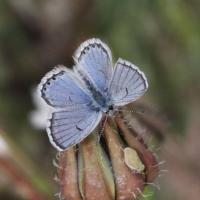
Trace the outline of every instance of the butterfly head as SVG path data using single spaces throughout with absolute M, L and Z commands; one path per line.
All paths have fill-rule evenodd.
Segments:
M 113 105 L 110 105 L 108 108 L 108 110 L 104 112 L 108 115 L 111 116 L 115 115 L 114 114 L 114 110 Z

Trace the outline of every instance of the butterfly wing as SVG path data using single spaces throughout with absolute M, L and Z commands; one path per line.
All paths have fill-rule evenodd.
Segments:
M 81 45 L 75 53 L 74 58 L 79 70 L 82 70 L 89 78 L 94 84 L 101 92 L 106 92 L 110 83 L 113 71 L 112 63 L 112 59 L 111 52 L 107 45 L 102 42 L 98 39 L 90 39 L 81 44 Z
M 118 106 L 122 106 L 134 101 L 140 97 L 147 90 L 148 86 L 147 80 L 144 73 L 139 70 L 136 66 L 129 62 L 121 59 L 119 59 L 115 65 L 114 72 L 111 83 L 109 89 L 109 90 L 111 94 L 111 100 L 114 105 Z
M 62 151 L 70 147 L 75 145 L 81 141 L 94 130 L 94 129 L 98 124 L 101 119 L 102 115 L 102 112 L 97 112 L 94 110 L 92 110 L 90 106 L 84 105 L 85 106 L 75 107 L 71 107 L 61 110 L 56 111 L 51 113 L 48 119 L 47 124 L 47 131 L 50 141 L 54 147 L 58 149 L 60 151 Z
M 44 100 L 46 104 L 52 107 L 57 108 L 62 108 L 67 106 L 71 106 L 75 105 L 76 106 L 91 103 L 92 101 L 91 97 L 85 92 L 80 83 L 80 82 L 75 76 L 72 71 L 68 70 L 67 68 L 63 66 L 59 66 L 45 75 L 38 87 L 38 93 L 40 97 Z
M 93 101 L 89 95 L 85 91 L 82 87 L 79 80 L 74 76 L 73 72 L 64 67 L 58 67 L 47 74 L 42 80 L 38 87 L 38 92 L 39 96 L 43 99 L 46 104 L 53 108 L 53 111 L 51 112 L 47 122 L 47 131 L 51 144 L 60 151 L 62 151 L 76 144 L 86 137 L 96 127 L 100 120 L 102 116 L 102 112 L 97 111 L 93 105 Z

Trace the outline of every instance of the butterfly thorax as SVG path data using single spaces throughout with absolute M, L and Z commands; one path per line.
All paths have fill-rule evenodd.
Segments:
M 106 112 L 109 110 L 109 105 L 108 101 L 109 102 L 106 96 L 102 94 L 102 92 L 98 90 L 90 83 L 87 88 L 89 91 L 91 95 L 93 100 L 94 100 L 95 106 L 95 107 L 101 111 Z

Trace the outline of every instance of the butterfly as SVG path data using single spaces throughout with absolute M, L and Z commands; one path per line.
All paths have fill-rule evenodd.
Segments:
M 48 118 L 46 128 L 51 144 L 59 151 L 65 150 L 77 144 L 92 132 L 99 123 L 104 113 L 108 114 L 113 112 L 113 106 L 122 106 L 134 101 L 143 95 L 148 87 L 147 80 L 144 73 L 139 70 L 140 69 L 131 63 L 120 58 L 118 60 L 113 68 L 111 51 L 106 44 L 99 39 L 92 38 L 82 43 L 73 56 L 75 64 L 72 70 L 60 65 L 45 75 L 38 87 L 38 94 L 45 103 L 52 108 Z

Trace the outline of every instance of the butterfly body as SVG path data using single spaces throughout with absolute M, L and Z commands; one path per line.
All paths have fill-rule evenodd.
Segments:
M 93 99 L 93 105 L 96 107 L 93 109 L 105 112 L 109 109 L 109 105 L 110 101 L 109 96 L 104 90 L 104 93 L 100 91 L 97 87 L 92 81 L 84 72 L 79 69 L 75 67 L 74 66 L 75 72 L 76 73 L 77 73 L 82 81 L 84 86 L 85 86 L 85 90 L 90 94 L 92 101 Z
M 107 45 L 98 39 L 92 39 L 84 42 L 75 53 L 74 57 L 75 65 L 72 71 L 63 66 L 59 66 L 45 75 L 38 87 L 38 94 L 45 103 L 52 108 L 47 121 L 47 131 L 50 141 L 54 147 L 61 151 L 75 145 L 84 139 L 87 135 L 91 133 L 98 124 L 102 117 L 103 112 L 104 113 L 111 115 L 113 114 L 113 106 L 123 106 L 139 98 L 148 88 L 148 84 L 145 75 L 136 66 L 129 62 L 121 59 L 118 59 L 113 69 L 111 52 Z

